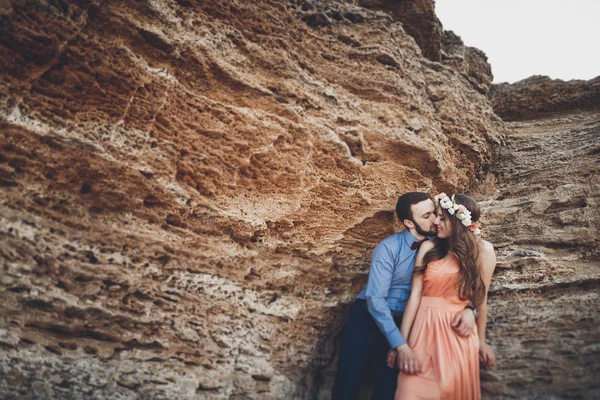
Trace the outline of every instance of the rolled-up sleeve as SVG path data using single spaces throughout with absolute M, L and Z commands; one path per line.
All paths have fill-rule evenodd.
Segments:
M 407 342 L 400 332 L 394 321 L 389 307 L 386 300 L 392 281 L 394 269 L 394 260 L 393 253 L 386 244 L 382 242 L 374 250 L 372 254 L 366 293 L 366 299 L 369 312 L 373 317 L 377 325 L 388 341 L 391 347 L 395 348 Z

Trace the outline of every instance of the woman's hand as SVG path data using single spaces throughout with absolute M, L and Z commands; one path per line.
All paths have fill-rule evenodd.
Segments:
M 397 367 L 402 373 L 410 375 L 415 375 L 421 373 L 421 365 L 419 361 L 414 353 L 406 343 L 395 348 L 390 351 L 394 351 L 395 355 L 393 355 L 388 351 L 388 366 L 390 365 L 390 361 L 392 361 L 391 367 Z
M 395 366 L 397 355 L 397 351 L 393 348 L 388 351 L 387 360 L 387 364 L 389 368 L 395 368 Z
M 486 343 L 480 343 L 479 354 L 479 358 L 481 365 L 487 368 L 495 366 L 496 362 L 496 357 L 491 347 Z

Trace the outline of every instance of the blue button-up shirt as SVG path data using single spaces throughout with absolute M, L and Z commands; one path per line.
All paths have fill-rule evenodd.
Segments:
M 411 245 L 418 240 L 406 229 L 403 231 L 395 234 L 385 239 L 378 244 L 372 253 L 368 281 L 357 297 L 357 299 L 365 299 L 369 310 L 379 328 L 387 339 L 391 347 L 395 348 L 405 343 L 405 339 L 400 332 L 393 319 L 393 315 L 400 315 L 404 310 L 410 294 L 412 283 L 412 278 L 417 250 L 411 250 Z

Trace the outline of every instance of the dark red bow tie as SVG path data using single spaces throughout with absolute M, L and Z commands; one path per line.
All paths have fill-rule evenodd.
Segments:
M 411 250 L 414 250 L 419 249 L 423 242 L 424 242 L 428 239 L 426 238 L 420 241 L 413 242 L 411 246 Z

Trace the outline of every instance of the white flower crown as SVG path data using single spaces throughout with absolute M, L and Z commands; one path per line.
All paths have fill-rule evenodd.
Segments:
M 460 205 L 455 202 L 455 195 L 452 196 L 452 198 L 448 197 L 445 193 L 440 193 L 434 196 L 435 205 L 447 210 L 450 214 L 455 216 L 464 225 L 472 232 L 476 235 L 480 235 L 481 232 L 477 224 L 472 222 L 471 217 L 471 212 L 464 205 Z

